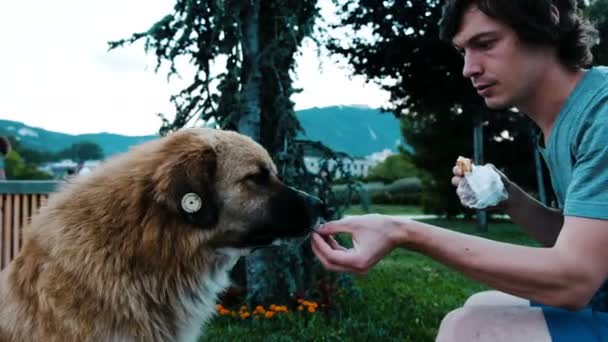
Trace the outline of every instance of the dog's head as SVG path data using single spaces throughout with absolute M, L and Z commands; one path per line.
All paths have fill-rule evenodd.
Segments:
M 280 239 L 306 236 L 322 214 L 323 204 L 318 198 L 287 186 L 278 179 L 276 167 L 265 149 L 248 137 L 234 132 L 208 129 L 189 129 L 177 132 L 165 138 L 160 147 L 164 160 L 160 161 L 153 174 L 154 198 L 186 225 L 205 232 L 206 243 L 219 247 L 249 248 L 269 245 Z

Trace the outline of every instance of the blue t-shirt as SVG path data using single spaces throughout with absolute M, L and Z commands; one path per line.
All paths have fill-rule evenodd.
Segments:
M 546 162 L 551 175 L 552 186 L 564 215 L 598 219 L 608 219 L 608 67 L 594 67 L 586 72 L 566 101 L 557 117 L 550 133 L 547 144 L 544 148 L 540 139 L 538 147 Z M 608 311 L 608 281 L 600 289 L 590 304 L 597 310 Z

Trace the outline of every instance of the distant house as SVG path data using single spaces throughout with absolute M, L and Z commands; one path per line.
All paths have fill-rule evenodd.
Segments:
M 101 161 L 95 160 L 85 161 L 80 169 L 78 163 L 70 159 L 66 159 L 61 161 L 43 164 L 39 169 L 52 175 L 55 179 L 63 178 L 65 175 L 74 173 L 83 174 L 89 173 L 93 169 L 98 166 Z
M 318 174 L 323 167 L 323 163 L 327 163 L 327 169 L 332 172 L 336 170 L 335 177 L 342 178 L 342 171 L 348 172 L 352 177 L 367 177 L 371 168 L 382 162 L 387 157 L 393 153 L 389 150 L 375 153 L 366 157 L 352 157 L 344 153 L 331 151 L 329 148 L 320 142 L 297 140 L 303 146 L 304 161 L 306 169 L 313 174 Z M 334 155 L 337 157 L 332 159 L 327 159 L 327 155 Z M 342 169 L 335 170 L 340 163 Z
M 341 159 L 343 170 L 350 173 L 353 177 L 366 177 L 368 174 L 370 169 L 378 163 L 370 159 L 353 159 L 344 157 L 346 158 Z M 308 171 L 314 174 L 318 174 L 321 169 L 321 165 L 324 161 L 323 158 L 315 156 L 305 156 L 304 159 L 305 165 Z M 338 164 L 338 160 L 327 160 L 328 170 L 334 171 Z M 342 175 L 340 169 L 336 174 L 339 179 Z

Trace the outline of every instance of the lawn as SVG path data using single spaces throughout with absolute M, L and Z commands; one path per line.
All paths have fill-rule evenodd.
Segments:
M 343 295 L 339 300 L 339 310 L 328 314 L 317 311 L 313 313 L 303 312 L 278 315 L 269 319 L 234 318 L 225 316 L 217 317 L 212 321 L 206 336 L 202 341 L 373 341 L 377 340 L 394 341 L 433 341 L 441 319 L 445 314 L 461 305 L 468 296 L 485 288 L 442 265 L 424 256 L 404 250 L 397 250 L 388 256 L 366 275 L 355 277 L 356 287 L 359 291 L 359 295 Z M 429 223 L 468 233 L 475 234 L 506 242 L 532 244 L 516 226 L 508 222 L 490 223 L 489 233 L 477 234 L 474 222 L 462 221 L 429 220 Z
M 369 212 L 392 215 L 418 215 L 423 214 L 422 209 L 418 206 L 412 206 L 390 205 L 370 205 Z M 358 215 L 366 213 L 360 205 L 353 205 L 347 209 L 344 213 L 346 215 Z

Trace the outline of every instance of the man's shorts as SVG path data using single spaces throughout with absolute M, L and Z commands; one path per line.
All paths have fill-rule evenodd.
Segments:
M 602 312 L 594 310 L 589 307 L 576 311 L 571 311 L 564 309 L 548 306 L 535 302 L 531 302 L 532 307 L 541 307 L 553 342 L 601 342 L 608 341 L 608 312 Z

